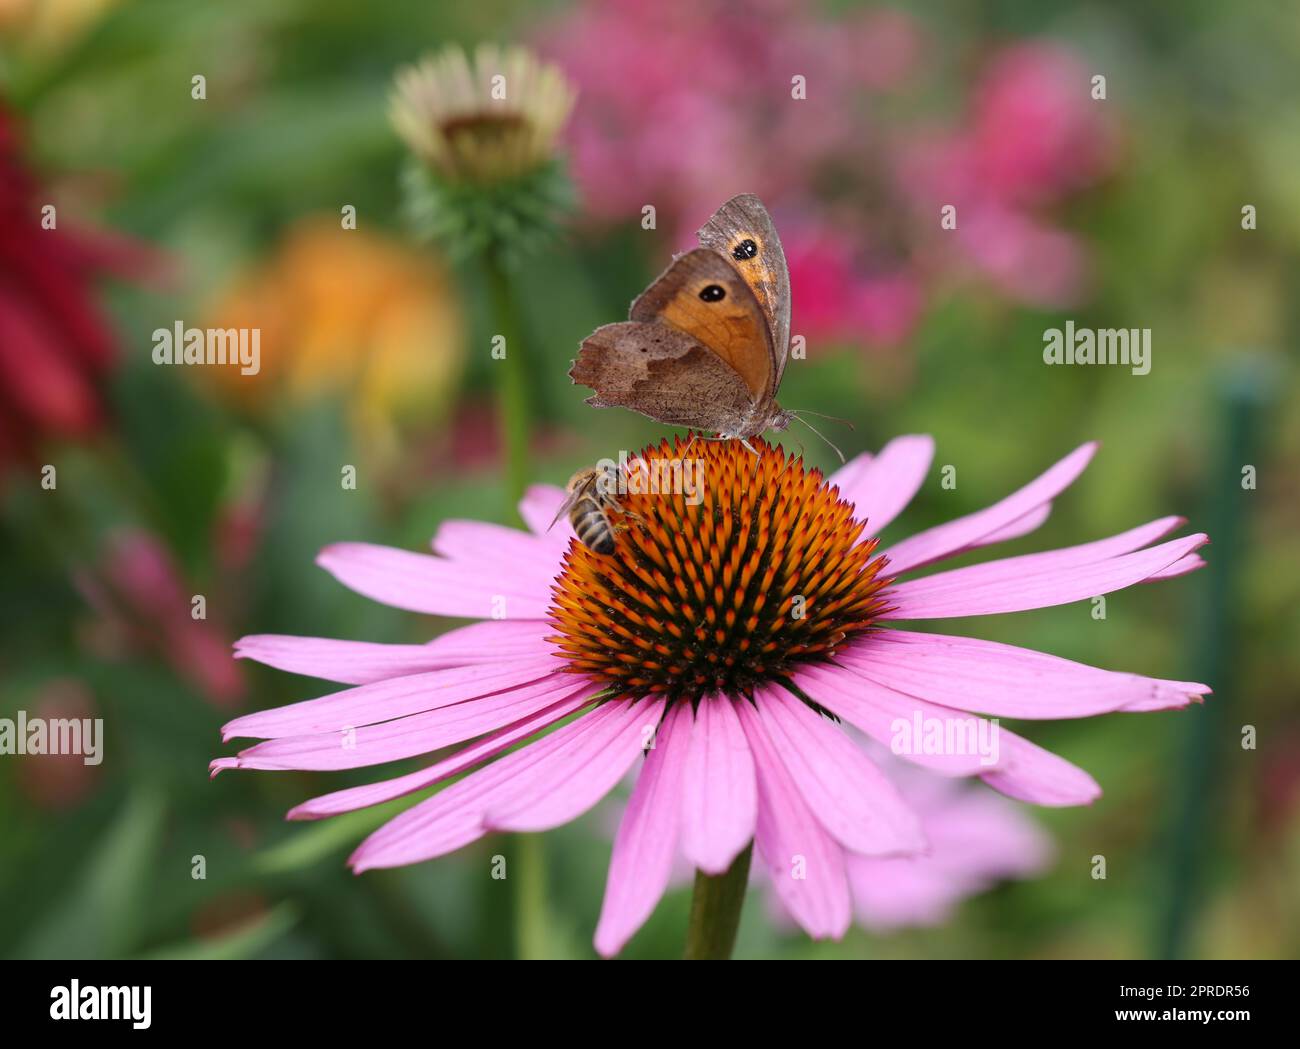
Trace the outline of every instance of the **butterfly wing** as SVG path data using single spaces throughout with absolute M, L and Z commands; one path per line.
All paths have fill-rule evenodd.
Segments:
M 714 251 L 701 248 L 677 256 L 663 274 L 633 303 L 629 316 L 632 321 L 663 323 L 682 332 L 711 350 L 738 374 L 750 391 L 752 402 L 768 398 L 774 386 L 774 358 L 771 345 L 771 333 L 761 306 L 739 273 Z
M 723 358 L 686 333 L 659 320 L 622 322 L 603 326 L 583 341 L 569 377 L 597 392 L 586 401 L 594 407 L 624 407 L 664 423 L 714 432 L 735 430 L 752 404 L 752 394 L 742 378 Z
M 752 194 L 741 194 L 725 202 L 699 231 L 700 242 L 706 248 L 722 256 L 741 276 L 761 307 L 769 328 L 773 353 L 772 369 L 773 381 L 768 395 L 774 398 L 782 376 L 789 351 L 791 298 L 788 268 L 781 244 L 770 215 L 758 197 Z

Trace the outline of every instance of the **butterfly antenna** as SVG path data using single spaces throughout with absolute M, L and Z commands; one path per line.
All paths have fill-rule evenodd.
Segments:
M 786 462 L 781 471 L 777 476 L 777 480 L 798 460 L 803 460 L 805 453 L 805 449 L 802 442 L 796 441 L 800 450 L 798 456 L 788 456 Z
M 790 414 L 794 416 L 807 415 L 812 415 L 819 418 L 837 422 L 846 425 L 851 431 L 855 429 L 851 421 L 843 418 L 829 415 L 809 410 L 791 410 Z
M 804 419 L 796 415 L 794 417 L 824 441 L 838 456 L 843 465 L 846 461 L 845 457 L 840 449 L 824 435 Z

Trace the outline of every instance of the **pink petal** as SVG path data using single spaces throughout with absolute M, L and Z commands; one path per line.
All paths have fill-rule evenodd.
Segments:
M 319 698 L 245 715 L 228 722 L 223 728 L 224 740 L 240 737 L 268 739 L 317 733 L 333 733 L 344 728 L 355 728 L 476 699 L 537 682 L 548 682 L 558 673 L 559 663 L 545 655 L 525 661 L 508 663 L 501 668 L 461 667 L 434 671 L 381 680 Z
M 1206 563 L 1199 554 L 1191 554 L 1146 578 L 1143 582 L 1150 582 L 1179 577 L 1204 567 Z
M 827 482 L 838 487 L 843 498 L 855 505 L 855 518 L 869 522 L 864 536 L 878 535 L 909 504 L 924 481 L 934 454 L 934 439 L 927 435 L 908 435 L 893 439 L 873 458 L 868 454 L 858 456 L 829 477 Z
M 225 770 L 238 768 L 238 759 L 234 757 L 224 757 L 213 759 L 209 764 L 210 778 L 215 778 L 218 773 Z
M 1019 800 L 1055 807 L 1089 804 L 1101 796 L 1101 788 L 1087 772 L 1066 760 L 999 726 L 998 737 L 1001 759 L 996 767 L 981 774 L 980 778 L 987 784 L 1002 793 Z
M 1165 536 L 1187 522 L 1181 516 L 1167 516 L 1105 538 L 1069 547 L 1018 556 L 1018 562 L 1024 570 L 1030 571 L 1045 567 L 1059 568 L 1068 565 L 1095 563 L 1140 549 Z
M 452 561 L 464 563 L 475 569 L 485 566 L 496 575 L 526 583 L 529 592 L 547 592 L 560 567 L 560 559 L 555 547 L 530 533 L 500 525 L 476 521 L 450 520 L 441 524 L 432 541 L 434 552 Z
M 519 505 L 519 512 L 529 530 L 537 536 L 546 538 L 559 537 L 566 545 L 568 539 L 573 533 L 565 518 L 554 520 L 565 498 L 565 491 L 555 486 L 538 484 L 528 487 Z
M 581 760 L 537 766 L 519 777 L 509 795 L 497 797 L 484 813 L 484 826 L 493 830 L 524 832 L 546 830 L 568 822 L 590 809 L 614 787 L 637 759 L 644 756 L 647 741 L 654 739 L 666 701 L 658 698 L 647 698 L 629 706 L 620 724 L 620 731 L 596 752 Z
M 1015 557 L 944 572 L 900 584 L 887 592 L 894 608 L 881 619 L 921 619 L 993 614 L 1041 608 L 1082 600 L 1121 589 L 1146 579 L 1209 541 L 1203 533 L 1174 540 L 1146 550 L 1088 564 L 1075 564 L 1071 550 L 1060 551 L 1064 567 L 1053 567 L 1048 555 L 1038 554 Z M 1026 569 L 1026 557 L 1034 559 Z
M 1100 795 L 1100 788 L 1086 772 L 987 719 L 896 692 L 862 679 L 851 681 L 855 671 L 828 667 L 810 667 L 794 678 L 810 697 L 838 713 L 844 708 L 844 717 L 889 747 L 896 757 L 947 774 L 977 775 L 992 787 L 1019 799 L 1052 806 L 1087 804 Z M 922 745 L 911 739 L 911 749 L 903 749 L 919 716 L 923 733 L 933 724 L 940 725 L 946 738 L 949 727 L 961 732 L 947 754 L 925 754 Z M 862 706 L 879 706 L 888 713 L 889 735 L 880 733 L 881 722 L 859 717 Z M 854 710 L 849 689 L 863 697 Z M 989 753 L 979 753 L 980 743 L 989 744 Z
M 363 767 L 420 755 L 488 733 L 543 709 L 577 690 L 573 676 L 558 673 L 546 679 L 485 697 L 353 729 L 272 739 L 239 752 L 238 767 L 263 769 L 334 770 Z
M 594 940 L 596 949 L 605 958 L 617 954 L 651 914 L 668 886 L 677 844 L 684 787 L 683 775 L 691 736 L 693 716 L 688 704 L 678 702 L 667 714 L 642 767 L 615 838 L 601 914 Z
M 382 803 L 427 787 L 456 774 L 500 753 L 515 743 L 568 716 L 589 703 L 596 690 L 595 686 L 587 690 L 581 690 L 550 706 L 483 738 L 435 764 L 400 777 L 332 792 L 306 801 L 290 810 L 285 818 L 292 820 L 319 819 Z
M 837 487 L 842 495 L 847 499 L 847 492 L 858 487 L 862 477 L 866 475 L 871 464 L 876 458 L 875 453 L 864 451 L 849 459 L 836 470 L 826 477 L 827 484 Z
M 685 788 L 683 792 L 682 847 L 685 856 L 696 869 L 715 875 L 725 872 L 754 836 L 757 813 L 757 788 L 753 759 L 732 699 L 720 695 L 704 697 L 699 704 L 691 734 L 685 770 Z
M 832 665 L 808 666 L 794 676 L 795 683 L 811 698 L 885 746 L 893 749 L 897 722 L 912 723 L 918 711 L 924 717 L 969 719 L 970 715 L 935 706 L 872 682 L 854 670 Z M 929 754 L 918 752 L 898 755 L 903 759 L 945 776 L 973 776 L 989 770 L 988 760 L 977 753 L 945 753 Z
M 542 656 L 553 647 L 543 639 L 551 628 L 539 621 L 523 620 L 518 622 L 489 620 L 457 628 L 423 645 L 389 644 L 271 634 L 245 636 L 235 643 L 235 657 L 251 659 L 277 669 L 345 684 L 361 684 L 441 669 Z
M 851 855 L 845 857 L 852 894 L 856 923 L 874 932 L 886 933 L 910 926 L 938 926 L 949 918 L 954 907 L 967 894 L 954 879 L 948 877 L 925 856 L 882 858 Z
M 1006 526 L 982 538 L 967 549 L 972 549 L 1007 541 L 1030 534 L 1039 528 L 1050 516 L 1053 504 L 1048 502 Z
M 521 784 L 526 791 L 538 779 L 538 772 L 547 777 L 581 777 L 583 768 L 612 741 L 622 736 L 630 724 L 638 731 L 646 719 L 643 704 L 630 700 L 604 703 L 573 721 L 468 776 L 394 818 L 363 841 L 348 861 L 355 871 L 405 865 L 449 853 L 481 837 L 488 829 L 484 822 L 485 811 L 500 800 L 517 796 Z
M 1041 719 L 1084 717 L 1132 707 L 1148 710 L 1179 708 L 1209 691 L 1205 686 L 1103 670 L 1039 652 L 988 641 L 942 635 L 879 629 L 838 651 L 837 660 L 877 684 L 951 708 L 1010 718 Z
M 957 790 L 924 816 L 924 823 L 934 845 L 932 853 L 935 863 L 950 876 L 969 886 L 973 883 L 982 885 L 992 878 L 1025 877 L 1039 872 L 1052 859 L 1052 841 L 1020 806 L 983 789 Z
M 555 651 L 555 646 L 544 639 L 555 630 L 549 621 L 539 623 L 535 621 L 488 620 L 468 624 L 449 631 L 427 642 L 425 646 L 439 658 L 449 661 L 450 665 L 468 665 L 484 662 L 524 659 Z
M 851 920 L 851 906 L 843 850 L 815 818 L 781 759 L 756 710 L 748 701 L 738 703 L 736 708 L 754 758 L 757 775 L 759 803 L 755 843 L 780 898 L 800 926 L 814 939 L 842 937 Z
M 1088 443 L 1075 450 L 1026 486 L 992 506 L 916 534 L 895 544 L 884 552 L 889 558 L 891 572 L 896 575 L 921 565 L 935 561 L 976 545 L 1051 501 L 1073 482 L 1084 470 L 1097 448 L 1096 443 Z
M 808 806 L 828 832 L 846 848 L 865 855 L 896 855 L 921 851 L 926 843 L 916 815 L 885 776 L 842 730 L 781 688 L 767 687 L 756 694 L 757 709 L 770 738 Z
M 399 549 L 363 543 L 338 543 L 323 549 L 316 562 L 352 590 L 392 607 L 430 614 L 483 619 L 545 619 L 550 601 L 549 592 L 528 585 L 528 579 L 515 579 L 505 567 L 491 563 L 469 564 Z
M 1001 529 L 989 534 L 948 556 L 956 556 L 961 553 L 1022 537 L 1035 531 L 1049 518 L 1052 508 L 1052 503 L 1048 502 Z
M 1029 877 L 1043 870 L 1052 856 L 1051 840 L 1017 805 L 982 789 L 976 790 L 956 789 L 940 793 L 905 791 L 907 797 L 922 793 L 916 800 L 931 847 L 929 854 L 898 858 L 845 857 L 858 922 L 871 930 L 886 931 L 904 926 L 941 924 L 963 898 L 986 889 L 999 879 Z

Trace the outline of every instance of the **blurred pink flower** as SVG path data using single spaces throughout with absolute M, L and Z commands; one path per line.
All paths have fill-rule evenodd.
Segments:
M 973 106 L 971 139 L 979 181 L 990 194 L 1004 201 L 1034 204 L 1050 201 L 1093 184 L 1112 167 L 1115 142 L 1103 114 L 1107 102 L 1091 98 L 1091 73 L 1073 54 L 1051 43 L 1031 42 L 1006 48 L 993 57 L 976 88 Z
M 1007 297 L 1036 306 L 1059 307 L 1078 302 L 1087 291 L 1087 249 L 1079 238 L 1055 227 L 1045 213 L 1045 207 L 1093 184 L 1114 167 L 1115 139 L 1100 102 L 1091 99 L 1089 75 L 1076 58 L 1053 44 L 1027 42 L 995 54 L 976 86 L 965 129 L 922 129 L 901 143 L 896 164 L 896 180 L 901 192 L 911 200 L 921 240 L 929 241 L 928 258 L 932 269 L 941 267 L 953 254 L 947 245 L 955 237 L 959 257 Z M 956 207 L 957 230 L 941 230 L 939 220 L 942 207 Z
M 922 39 L 911 18 L 899 12 L 871 12 L 835 21 L 812 19 L 804 6 L 784 0 L 740 4 L 717 0 L 665 3 L 582 3 L 541 32 L 540 45 L 579 85 L 579 98 L 570 130 L 574 169 L 589 212 L 606 219 L 629 220 L 646 204 L 656 205 L 661 228 L 676 229 L 696 218 L 692 212 L 740 192 L 754 192 L 769 200 L 804 188 L 824 168 L 865 163 L 871 155 L 862 104 L 874 93 L 896 86 L 917 64 Z M 792 77 L 805 77 L 809 99 L 791 102 Z
M 167 549 L 158 538 L 142 531 L 124 531 L 110 537 L 103 559 L 95 572 L 82 572 L 77 580 L 85 597 L 112 629 L 113 634 L 138 648 L 154 651 L 216 706 L 231 707 L 244 695 L 244 682 L 237 666 L 230 659 L 231 640 L 221 627 L 205 597 L 204 619 L 193 618 L 193 591 L 189 589 Z
M 958 241 L 982 273 L 1008 296 L 1029 304 L 1047 307 L 1067 306 L 1080 300 L 1087 288 L 1086 251 L 1083 244 L 1072 234 L 1041 225 L 1030 217 L 1006 208 L 977 206 L 966 213 L 958 230 Z
M 59 810 L 75 807 L 94 790 L 101 773 L 102 764 L 86 764 L 86 756 L 77 752 L 39 755 L 30 755 L 17 765 L 16 779 L 19 789 L 28 800 L 42 809 Z M 49 680 L 39 688 L 27 709 L 29 722 L 36 719 L 51 721 L 58 719 L 95 719 L 100 714 L 94 696 L 85 682 L 76 678 L 66 677 Z
M 1045 871 L 1054 852 L 1050 838 L 1029 816 L 1024 807 L 988 790 L 926 772 L 892 757 L 884 747 L 866 744 L 873 760 L 885 770 L 918 816 L 929 845 L 925 853 L 909 856 L 871 857 L 854 854 L 845 857 L 856 925 L 881 933 L 914 926 L 934 926 L 946 922 L 960 901 L 991 889 L 1000 880 L 1030 878 Z M 782 923 L 794 922 L 775 893 L 770 893 L 767 902 Z
M 1115 137 L 1081 60 L 1053 42 L 1033 41 L 996 50 L 966 90 L 953 125 L 924 128 L 884 115 L 881 94 L 900 91 L 942 61 L 927 61 L 934 46 L 912 17 L 896 10 L 833 17 L 784 0 L 750 4 L 675 1 L 658 5 L 581 2 L 543 31 L 541 45 L 580 87 L 570 133 L 573 165 L 589 215 L 597 222 L 636 223 L 645 205 L 655 206 L 657 227 L 679 247 L 718 202 L 742 191 L 759 194 L 776 217 L 792 272 L 794 331 L 813 341 L 854 342 L 885 349 L 905 342 L 923 319 L 934 287 L 960 285 L 949 278 L 975 276 L 1006 299 L 1046 308 L 1076 303 L 1087 291 L 1087 251 L 1080 239 L 1060 229 L 1047 209 L 1097 181 L 1115 166 Z M 955 203 L 960 217 L 956 233 L 939 230 L 939 208 Z M 791 100 L 791 77 L 806 77 L 807 98 Z
M 782 239 L 790 272 L 792 295 L 792 333 L 814 341 L 857 341 L 892 347 L 904 341 L 917 323 L 924 303 L 918 280 L 907 270 L 864 274 L 855 258 L 854 238 L 832 227 L 796 222 L 782 222 Z

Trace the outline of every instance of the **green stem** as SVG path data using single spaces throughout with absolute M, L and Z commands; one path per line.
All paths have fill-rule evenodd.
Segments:
M 547 958 L 549 941 L 547 922 L 545 867 L 542 836 L 538 834 L 517 834 L 515 838 L 515 874 L 517 888 L 516 903 L 516 947 L 518 957 L 523 960 L 541 960 Z
M 726 960 L 730 958 L 735 942 L 746 892 L 753 847 L 751 842 L 737 857 L 729 869 L 721 875 L 711 876 L 697 870 L 695 881 L 684 956 L 685 960 Z
M 504 264 L 496 252 L 490 250 L 485 256 L 488 287 L 495 327 L 493 334 L 505 337 L 505 353 L 499 390 L 499 415 L 501 436 L 506 459 L 506 495 L 512 514 L 523 493 L 529 476 L 528 455 L 531 416 L 523 348 L 516 305 Z
M 505 337 L 505 352 L 499 389 L 499 424 L 506 462 L 505 491 L 509 516 L 514 517 L 529 478 L 529 442 L 531 418 L 524 353 L 516 304 L 505 265 L 497 252 L 489 249 L 484 257 L 495 334 Z M 516 886 L 515 909 L 516 950 L 521 959 L 544 959 L 549 944 L 544 851 L 540 835 L 516 835 L 513 879 Z

